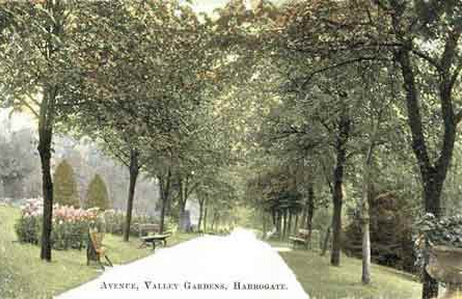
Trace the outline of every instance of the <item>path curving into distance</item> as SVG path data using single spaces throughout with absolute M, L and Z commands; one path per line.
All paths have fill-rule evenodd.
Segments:
M 257 239 L 252 232 L 242 229 L 237 229 L 227 237 L 211 236 L 205 236 L 194 239 L 169 248 L 158 249 L 155 254 L 132 263 L 111 268 L 107 267 L 105 272 L 96 279 L 60 295 L 56 299 L 127 299 L 276 299 L 309 299 L 307 295 L 293 273 L 276 251 L 269 245 Z M 149 250 L 145 248 L 139 250 Z

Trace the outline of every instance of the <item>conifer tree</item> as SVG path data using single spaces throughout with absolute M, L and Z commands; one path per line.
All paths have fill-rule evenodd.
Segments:
M 67 205 L 76 207 L 80 207 L 80 201 L 74 174 L 73 168 L 66 160 L 62 160 L 60 164 L 56 168 L 54 175 L 53 182 L 54 180 L 53 190 L 56 203 L 63 205 Z
M 96 174 L 90 183 L 88 188 L 85 205 L 87 208 L 98 207 L 104 210 L 109 208 L 109 198 L 108 193 L 105 182 L 99 174 Z

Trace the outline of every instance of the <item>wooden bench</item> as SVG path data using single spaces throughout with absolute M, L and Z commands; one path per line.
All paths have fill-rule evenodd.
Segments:
M 106 248 L 103 246 L 102 242 L 104 235 L 104 233 L 96 231 L 90 230 L 88 234 L 87 257 L 87 265 L 89 265 L 91 260 L 98 262 L 98 263 L 104 271 L 105 268 L 101 261 L 104 258 L 108 262 L 109 266 L 114 267 L 108 256 Z
M 299 229 L 296 235 L 294 236 L 289 237 L 289 241 L 293 244 L 293 248 L 296 249 L 296 245 L 299 244 L 303 245 L 306 249 L 307 248 L 309 243 L 310 237 L 310 231 L 305 229 Z
M 167 239 L 170 237 L 171 233 L 167 232 L 160 234 L 160 229 L 159 225 L 155 224 L 140 224 L 139 227 L 139 236 L 141 243 L 142 244 L 138 247 L 140 248 L 152 245 L 152 248 L 155 252 L 156 244 L 157 243 L 162 243 L 164 247 L 167 245 Z

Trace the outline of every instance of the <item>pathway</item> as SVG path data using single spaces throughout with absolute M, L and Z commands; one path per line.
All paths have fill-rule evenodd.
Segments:
M 107 268 L 106 272 L 96 279 L 61 295 L 56 299 L 79 299 L 83 298 L 114 299 L 153 299 L 265 299 L 308 299 L 308 295 L 303 290 L 295 276 L 275 250 L 269 245 L 256 239 L 252 232 L 237 228 L 232 234 L 226 237 L 210 236 L 200 237 L 173 247 L 164 249 L 158 249 L 155 254 L 132 263 L 112 268 Z

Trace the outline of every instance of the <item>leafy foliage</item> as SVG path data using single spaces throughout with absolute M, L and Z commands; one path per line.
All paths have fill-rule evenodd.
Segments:
M 106 185 L 102 177 L 98 174 L 96 174 L 89 184 L 86 196 L 85 206 L 88 208 L 92 208 L 96 207 L 105 210 L 110 208 L 110 201 Z
M 77 189 L 77 184 L 75 180 L 74 172 L 72 167 L 66 160 L 62 160 L 58 165 L 55 170 L 53 180 L 54 182 L 53 189 L 55 199 L 57 204 L 63 205 L 72 206 L 77 208 L 80 207 L 80 200 L 79 193 Z
M 428 213 L 419 220 L 416 224 L 417 231 L 419 239 L 416 241 L 420 244 L 417 245 L 425 245 L 421 244 L 423 240 L 422 237 L 425 237 L 431 246 L 446 246 L 462 248 L 462 215 L 457 215 L 445 217 L 438 219 L 432 214 Z
M 372 254 L 371 258 L 376 263 L 413 273 L 417 270 L 414 264 L 414 250 L 412 240 L 412 232 L 413 224 L 408 215 L 413 212 L 410 207 L 410 203 L 390 192 L 386 192 L 374 197 L 369 204 L 370 208 L 370 233 Z M 358 213 L 352 214 L 350 222 L 345 229 L 343 244 L 344 251 L 350 255 L 360 258 L 362 255 L 362 243 L 361 220 Z

